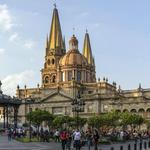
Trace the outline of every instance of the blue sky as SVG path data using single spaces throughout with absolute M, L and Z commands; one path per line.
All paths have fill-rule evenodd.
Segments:
M 81 0 L 36 0 L 1 0 L 0 5 L 0 78 L 3 82 L 3 89 L 5 93 L 13 95 L 18 83 L 22 89 L 25 84 L 29 87 L 35 87 L 37 83 L 41 83 L 41 78 L 40 71 L 43 66 L 45 51 L 45 42 L 46 36 L 49 32 L 53 9 L 53 5 L 56 1 L 59 13 L 62 30 L 62 32 L 66 39 L 66 44 L 68 47 L 68 41 L 73 33 L 73 28 L 75 28 L 75 33 L 79 41 L 79 48 L 82 53 L 82 51 L 84 36 L 86 28 L 87 28 L 90 35 L 92 50 L 96 63 L 96 67 L 97 77 L 103 78 L 104 76 L 108 78 L 111 84 L 115 80 L 119 86 L 120 84 L 123 89 L 133 89 L 137 88 L 139 83 L 141 83 L 143 88 L 149 88 L 150 84 L 149 80 L 150 74 L 149 63 L 150 65 L 150 0 L 121 0 L 97 0 L 93 1 Z

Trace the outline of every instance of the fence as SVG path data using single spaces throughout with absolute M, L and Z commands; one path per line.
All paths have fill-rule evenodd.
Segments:
M 108 145 L 100 145 L 99 150 L 150 150 L 150 139 L 138 139 L 140 140 L 131 141 L 123 143 L 114 144 Z

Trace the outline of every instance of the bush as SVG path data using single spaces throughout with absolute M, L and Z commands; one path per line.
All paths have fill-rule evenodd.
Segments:
M 102 138 L 99 140 L 99 144 L 111 144 L 110 140 L 109 140 L 106 138 Z
M 30 138 L 26 137 L 24 138 L 16 138 L 17 141 L 25 143 L 29 143 L 30 142 Z M 38 142 L 38 139 L 37 138 L 33 138 L 32 137 L 31 142 Z
M 5 132 L 5 129 L 1 128 L 0 130 L 0 134 L 1 133 Z

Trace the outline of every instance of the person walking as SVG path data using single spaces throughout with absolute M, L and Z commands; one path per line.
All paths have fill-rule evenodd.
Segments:
M 66 133 L 66 146 L 68 150 L 71 150 L 71 143 L 72 139 L 71 134 L 69 131 Z
M 98 150 L 98 146 L 99 134 L 97 130 L 98 129 L 94 129 L 93 134 L 94 147 L 94 150 Z
M 90 150 L 92 141 L 92 133 L 90 128 L 88 128 L 88 130 L 86 132 L 86 141 L 87 139 L 88 150 Z
M 58 129 L 57 129 L 54 134 L 55 138 L 55 142 L 59 142 L 59 138 L 60 134 Z
M 81 146 L 81 134 L 78 128 L 73 134 L 74 138 L 74 143 L 76 150 L 80 150 Z
M 7 134 L 8 136 L 8 141 L 11 141 L 12 137 L 12 133 L 11 128 L 8 128 Z
M 67 139 L 67 134 L 65 130 L 64 130 L 60 133 L 60 137 L 62 145 L 62 150 L 65 150 Z

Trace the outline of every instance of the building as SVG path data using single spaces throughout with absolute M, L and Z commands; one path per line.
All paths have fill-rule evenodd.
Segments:
M 30 107 L 33 111 L 37 108 L 44 109 L 55 115 L 61 114 L 73 116 L 71 105 L 72 100 L 76 97 L 79 91 L 81 95 L 81 99 L 85 100 L 85 111 L 80 116 L 87 117 L 96 114 L 104 113 L 115 109 L 119 111 L 127 111 L 133 113 L 138 113 L 146 118 L 150 118 L 150 89 L 142 89 L 141 84 L 137 89 L 125 91 L 120 88 L 118 89 L 115 82 L 109 83 L 107 78 L 100 79 L 96 80 L 96 70 L 94 58 L 93 58 L 89 35 L 86 30 L 85 37 L 83 47 L 83 52 L 81 53 L 78 48 L 78 41 L 75 35 L 72 36 L 69 42 L 69 50 L 66 50 L 65 41 L 62 37 L 61 25 L 59 20 L 59 16 L 57 8 L 55 6 L 53 13 L 50 33 L 46 40 L 45 59 L 44 65 L 41 71 L 41 87 L 39 84 L 34 88 L 28 88 L 25 86 L 22 90 L 18 85 L 17 90 L 17 97 L 23 99 L 24 102 L 28 100 L 34 100 L 34 104 L 29 105 L 27 104 L 22 104 L 19 109 L 19 118 L 22 123 L 26 121 L 25 115 L 29 112 Z

